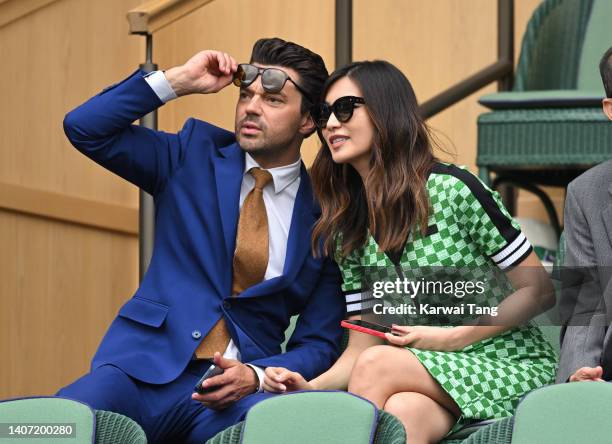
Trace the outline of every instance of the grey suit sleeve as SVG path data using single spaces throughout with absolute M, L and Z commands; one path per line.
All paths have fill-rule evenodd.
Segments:
M 600 365 L 606 328 L 605 323 L 605 307 L 602 290 L 596 272 L 583 275 L 588 282 L 568 291 L 565 287 L 562 292 L 560 304 L 569 315 L 565 316 L 564 323 L 561 333 L 561 347 L 559 367 L 556 378 L 557 382 L 565 382 L 578 369 L 585 366 L 592 367 Z M 566 254 L 563 273 L 569 273 L 571 269 L 586 271 L 588 266 L 595 272 L 596 259 L 595 261 L 593 242 L 589 228 L 588 220 L 580 203 L 584 201 L 577 196 L 574 185 L 570 184 L 568 188 L 564 214 L 565 228 Z

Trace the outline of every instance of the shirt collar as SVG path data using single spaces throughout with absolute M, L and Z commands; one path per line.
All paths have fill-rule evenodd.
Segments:
M 302 161 L 300 157 L 297 161 L 291 164 L 279 167 L 267 169 L 266 170 L 272 175 L 275 193 L 278 194 L 300 177 L 301 163 Z M 262 168 L 252 157 L 249 153 L 245 153 L 245 166 L 244 175 L 252 168 L 255 167 Z

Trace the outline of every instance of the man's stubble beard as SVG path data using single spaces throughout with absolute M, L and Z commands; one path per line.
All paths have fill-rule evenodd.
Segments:
M 257 139 L 253 139 L 243 136 L 238 133 L 237 138 L 237 142 L 242 150 L 252 155 L 265 157 L 268 158 L 272 158 L 276 155 L 280 155 L 289 149 L 289 148 L 295 141 L 296 134 L 293 139 L 289 139 L 275 142 L 269 140 L 265 133 L 262 134 L 263 137 L 258 137 Z

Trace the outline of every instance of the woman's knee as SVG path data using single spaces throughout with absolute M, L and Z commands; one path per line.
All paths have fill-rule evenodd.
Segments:
M 392 348 L 391 346 L 382 345 L 378 345 L 367 348 L 359 355 L 354 365 L 352 374 L 356 376 L 369 376 L 372 374 L 379 374 L 385 371 L 385 369 L 389 364 L 390 352 Z
M 397 393 L 389 397 L 384 406 L 384 410 L 398 417 L 414 417 L 423 411 L 423 409 L 431 400 L 422 394 L 414 392 L 403 392 Z
M 364 387 L 375 387 L 379 390 L 384 390 L 385 386 L 390 385 L 394 379 L 391 376 L 397 363 L 398 356 L 396 348 L 392 346 L 382 345 L 369 347 L 360 354 L 355 363 L 352 370 L 349 382 L 349 390 L 354 392 L 355 390 L 359 392 Z

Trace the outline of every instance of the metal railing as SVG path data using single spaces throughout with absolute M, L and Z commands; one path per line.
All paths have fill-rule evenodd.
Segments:
M 497 28 L 498 32 L 498 60 L 425 102 L 420 107 L 423 118 L 429 118 L 446 109 L 475 92 L 493 82 L 498 81 L 498 91 L 510 90 L 512 86 L 514 58 L 514 0 L 498 0 Z
M 151 0 L 128 12 L 127 17 L 129 24 L 130 34 L 137 35 L 142 35 L 146 36 L 145 62 L 140 65 L 140 69 L 147 73 L 157 70 L 157 66 L 153 61 L 153 33 L 211 2 L 213 0 Z M 153 197 L 141 189 L 139 193 L 139 278 L 142 279 L 150 263 L 153 251 L 155 224 L 155 211 Z M 152 129 L 157 129 L 157 112 L 156 110 L 140 118 L 140 126 Z

